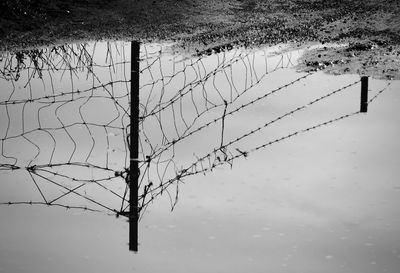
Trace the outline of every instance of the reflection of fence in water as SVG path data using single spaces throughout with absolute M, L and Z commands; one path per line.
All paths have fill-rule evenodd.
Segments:
M 130 79 L 130 54 L 127 43 L 102 43 L 90 45 L 86 44 L 64 46 L 5 55 L 1 62 L 2 91 L 0 105 L 1 171 L 26 171 L 29 175 L 33 185 L 37 190 L 39 199 L 7 202 L 3 204 L 39 204 L 104 211 L 119 215 L 126 215 L 129 205 L 127 181 L 129 170 L 129 135 L 130 113 L 129 105 Z M 232 165 L 233 160 L 281 141 L 359 113 L 353 111 L 314 125 L 304 127 L 263 143 L 252 143 L 247 140 L 270 126 L 296 114 L 359 83 L 355 82 L 325 93 L 274 118 L 264 120 L 260 126 L 245 130 L 237 135 L 227 134 L 232 118 L 236 118 L 256 105 L 310 78 L 313 74 L 302 74 L 278 86 L 267 83 L 270 74 L 293 65 L 290 53 L 267 59 L 268 51 L 250 51 L 235 49 L 208 56 L 190 57 L 186 58 L 163 54 L 163 48 L 156 46 L 141 46 L 139 125 L 139 209 L 141 213 L 160 194 L 170 195 L 172 207 L 176 204 L 180 181 L 186 177 L 210 171 L 221 165 Z
M 42 199 L 36 203 L 86 208 L 86 204 L 76 205 L 67 204 L 71 193 L 107 210 L 114 211 L 106 202 L 101 202 L 87 193 L 89 188 L 110 191 L 120 199 L 115 189 L 105 184 L 115 184 L 114 169 L 125 166 L 123 159 L 129 156 L 124 145 L 126 125 L 130 121 L 126 114 L 129 80 L 125 76 L 124 71 L 116 73 L 110 71 L 115 68 L 122 69 L 123 65 L 113 67 L 115 57 L 109 45 L 105 51 L 107 68 L 93 63 L 96 48 L 85 45 L 59 46 L 48 50 L 35 50 L 4 56 L 2 69 L 3 89 L 1 106 L 2 116 L 2 169 L 23 169 L 28 171 Z M 46 196 L 43 185 L 45 181 L 58 187 L 61 192 L 52 192 Z M 120 134 L 122 143 L 111 140 Z M 107 83 L 99 78 L 110 74 Z M 113 153 L 114 149 L 120 153 Z
M 127 190 L 125 183 L 129 169 L 128 128 L 130 123 L 128 94 L 130 90 L 129 68 L 129 53 L 126 44 L 107 44 L 93 45 L 82 44 L 55 47 L 50 49 L 32 50 L 3 56 L 1 73 L 4 92 L 0 104 L 2 113 L 1 148 L 1 170 L 24 170 L 28 172 L 42 199 L 37 201 L 23 201 L 18 203 L 54 205 L 86 209 L 105 210 L 114 213 L 122 213 L 128 209 Z M 219 109 L 225 110 L 264 78 L 267 73 L 291 65 L 290 58 L 283 57 L 268 71 L 266 59 L 262 68 L 256 70 L 254 53 L 236 50 L 209 57 L 215 59 L 204 62 L 204 57 L 175 60 L 167 64 L 158 47 L 146 46 L 141 52 L 140 121 L 140 162 L 141 166 L 140 189 L 141 208 L 149 202 L 149 198 L 156 190 L 164 181 L 176 176 L 183 161 L 178 163 L 180 144 L 224 119 L 214 115 Z M 42 187 L 44 182 L 57 186 L 61 192 L 49 192 Z M 82 198 L 82 202 L 68 200 L 72 195 Z M 219 86 L 222 77 L 230 92 L 225 92 L 226 86 Z M 168 189 L 160 188 L 162 192 L 168 193 Z M 105 196 L 100 190 L 110 194 Z

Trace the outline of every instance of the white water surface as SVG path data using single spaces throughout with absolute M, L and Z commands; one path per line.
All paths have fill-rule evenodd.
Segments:
M 139 226 L 139 253 L 128 252 L 128 224 L 124 218 L 116 218 L 107 214 L 53 207 L 22 205 L 0 205 L 0 272 L 12 273 L 53 272 L 175 272 L 276 272 L 373 273 L 380 272 L 397 273 L 400 266 L 400 156 L 400 107 L 400 82 L 394 82 L 369 105 L 368 113 L 359 114 L 298 135 L 251 153 L 247 157 L 234 160 L 232 168 L 227 164 L 208 173 L 188 177 L 180 184 L 178 202 L 172 213 L 170 199 L 165 194 L 152 202 L 143 216 Z M 225 142 L 262 125 L 273 118 L 360 79 L 358 75 L 331 76 L 318 72 L 279 93 L 257 103 L 226 120 Z M 360 83 L 339 94 L 330 97 L 247 138 L 236 147 L 246 151 L 282 136 L 358 110 L 360 102 Z M 261 75 L 266 67 L 269 72 L 237 105 L 255 98 L 302 76 L 292 68 L 301 52 L 274 54 L 279 48 L 253 50 L 254 70 Z M 26 171 L 0 171 L 0 202 L 41 198 Z M 216 126 L 182 143 L 176 161 L 183 165 L 192 161 L 194 152 L 201 154 L 220 141 L 220 127 Z M 28 163 L 34 153 L 30 154 L 23 144 L 10 142 L 6 154 L 15 153 L 20 162 Z M 255 79 L 238 64 L 234 68 L 234 78 L 238 87 L 246 79 Z M 387 86 L 388 82 L 369 79 L 370 98 Z M 68 157 L 72 143 L 62 140 L 60 135 L 58 158 Z M 206 70 L 221 61 L 223 53 L 202 58 Z M 98 100 L 91 107 L 102 109 L 92 119 L 106 119 L 113 110 L 106 111 Z M 160 63 L 165 65 L 164 72 L 171 68 L 171 61 L 181 58 L 166 52 Z M 222 93 L 230 89 L 228 82 L 221 77 L 214 83 Z M 118 152 L 118 144 L 112 161 L 116 166 L 124 163 L 123 152 Z M 0 79 L 3 101 L 11 83 Z M 93 196 L 114 204 L 103 192 L 92 192 Z M 98 43 L 99 58 L 103 58 L 106 44 Z M 104 160 L 104 154 L 96 150 L 92 160 Z M 174 91 L 182 81 L 178 78 L 168 87 Z M 78 84 L 82 88 L 92 85 L 82 77 Z M 81 150 L 73 156 L 85 158 L 89 150 Z M 61 80 L 58 89 L 68 89 L 70 83 Z M 7 124 L 3 107 L 1 109 L 0 124 Z M 155 126 L 148 129 L 154 137 L 160 133 Z M 150 76 L 144 73 L 140 84 L 150 81 Z M 36 117 L 27 115 L 27 124 L 33 124 Z M 20 129 L 17 125 L 8 132 L 18 134 Z M 223 110 L 219 108 L 211 116 L 219 117 Z M 187 104 L 182 108 L 190 116 L 191 109 Z M 109 78 L 108 69 L 97 74 Z M 157 51 L 160 45 L 149 45 L 147 48 Z M 86 147 L 90 144 L 81 136 L 82 146 Z M 114 73 L 122 78 L 126 74 L 118 71 Z M 121 42 L 118 46 L 129 48 L 127 44 Z M 0 132 L 5 136 L 5 127 L 1 126 Z M 52 117 L 48 117 L 48 124 L 53 124 Z M 184 62 L 190 62 L 190 57 L 185 56 Z M 165 131 L 173 134 L 172 126 Z M 214 93 L 209 99 L 219 99 Z M 284 68 L 272 72 L 279 65 Z M 1 162 L 10 162 L 2 156 Z M 265 68 L 265 56 L 269 57 Z

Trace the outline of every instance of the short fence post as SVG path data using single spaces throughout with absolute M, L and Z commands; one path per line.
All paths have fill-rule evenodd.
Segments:
M 138 160 L 139 154 L 139 102 L 139 77 L 140 47 L 140 43 L 132 40 L 131 45 L 131 89 L 130 122 L 131 120 L 130 129 L 130 170 L 129 175 L 130 179 L 129 184 L 130 194 L 129 235 L 129 251 L 138 251 L 138 222 L 139 218 L 138 203 L 138 190 L 139 168 Z
M 361 97 L 360 112 L 364 113 L 367 112 L 368 108 L 368 77 L 366 76 L 362 76 L 361 79 Z

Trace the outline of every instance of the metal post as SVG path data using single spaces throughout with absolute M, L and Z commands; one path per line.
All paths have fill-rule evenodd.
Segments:
M 130 171 L 129 175 L 130 179 L 129 183 L 130 193 L 130 204 L 129 227 L 129 251 L 138 251 L 138 221 L 139 217 L 138 212 L 138 190 L 139 168 L 138 160 L 139 154 L 138 146 L 139 142 L 139 63 L 140 43 L 132 40 L 131 45 L 131 89 L 130 122 L 131 120 L 130 129 Z
M 367 76 L 363 76 L 362 78 L 361 76 L 361 97 L 360 112 L 364 113 L 367 112 L 368 108 L 368 78 Z

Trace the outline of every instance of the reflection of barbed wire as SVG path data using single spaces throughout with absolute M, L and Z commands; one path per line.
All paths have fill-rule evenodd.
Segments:
M 378 91 L 376 93 L 368 102 L 368 104 L 370 104 L 378 98 L 381 94 L 387 90 L 392 83 L 393 82 L 388 82 L 385 87 L 384 87 Z
M 239 149 L 231 146 L 259 132 L 269 126 L 313 105 L 329 97 L 344 91 L 360 82 L 359 80 L 350 84 L 330 92 L 303 105 L 287 112 L 274 119 L 267 122 L 263 125 L 253 129 L 240 136 L 237 136 L 232 140 L 215 148 L 210 152 L 196 160 L 187 167 L 181 169 L 176 177 L 173 178 L 168 181 L 163 181 L 159 186 L 152 189 L 152 194 L 147 204 L 160 194 L 171 185 L 180 181 L 185 177 L 211 171 L 217 167 L 227 163 L 232 166 L 234 158 L 245 157 L 250 153 L 273 144 L 295 136 L 301 133 L 309 131 L 353 115 L 357 113 L 347 114 L 338 118 L 333 119 L 305 129 L 299 130 L 295 132 L 268 142 L 245 151 Z M 260 97 L 241 107 L 245 107 L 259 101 L 261 97 Z M 268 93 L 266 93 L 262 98 L 266 98 Z M 301 79 L 299 77 L 295 82 Z M 309 74 L 303 77 L 303 78 L 308 76 Z
M 191 131 L 187 130 L 185 132 L 178 140 L 174 140 L 170 142 L 165 143 L 165 148 L 161 149 L 155 154 L 151 157 L 157 157 L 163 152 L 169 149 L 178 142 L 183 140 L 198 132 L 203 130 L 212 125 L 220 121 L 224 121 L 226 117 L 234 114 L 240 111 L 249 106 L 250 106 L 259 101 L 265 99 L 269 96 L 279 91 L 283 90 L 289 86 L 294 84 L 306 78 L 313 74 L 309 73 L 291 82 L 266 93 L 259 97 L 246 103 L 241 105 L 235 109 L 231 110 L 228 112 L 224 111 L 224 114 L 202 125 Z
M 6 117 L 1 134 L 1 170 L 26 170 L 33 182 L 42 200 L 29 202 L 29 204 L 44 204 L 91 210 L 99 210 L 88 205 L 92 204 L 101 209 L 116 213 L 116 209 L 98 200 L 96 196 L 89 196 L 89 189 L 92 185 L 121 199 L 123 197 L 108 184 L 125 183 L 122 175 L 116 175 L 117 171 L 109 167 L 112 163 L 110 150 L 114 149 L 110 139 L 112 135 L 122 135 L 121 143 L 118 147 L 126 159 L 118 169 L 127 169 L 128 151 L 125 144 L 126 110 L 122 112 L 120 102 L 127 101 L 129 93 L 125 72 L 118 80 L 112 79 L 116 51 L 110 47 L 114 45 L 109 43 L 105 55 L 107 65 L 99 65 L 93 62 L 96 46 L 83 44 L 59 46 L 47 49 L 20 52 L 3 56 L 1 73 L 4 85 L 10 84 L 9 92 L 2 95 L 7 98 L 0 102 L 0 106 Z M 28 142 L 35 152 L 24 167 L 22 157 L 13 155 L 18 149 L 12 142 Z M 89 108 L 95 101 L 102 101 L 109 106 L 106 120 L 88 118 L 86 114 L 95 115 Z M 80 198 L 88 203 L 80 206 L 62 202 L 71 195 Z M 59 191 L 47 193 L 45 183 L 55 185 Z M 109 81 L 104 83 L 98 76 L 98 72 L 104 74 L 108 71 Z M 90 160 L 96 152 L 101 155 L 102 160 Z M 21 91 L 15 86 L 22 81 L 25 89 Z M 114 92 L 116 88 L 125 87 L 125 92 Z M 65 82 L 69 82 L 70 88 L 63 86 Z M 42 156 L 46 149 L 51 151 L 46 153 L 47 157 Z M 22 112 L 18 114 L 13 109 L 18 109 Z M 24 200 L 17 204 L 28 204 Z M 21 126 L 20 130 L 13 129 L 19 125 Z M 81 138 L 85 137 L 83 146 Z M 93 172 L 98 172 L 95 178 Z M 47 140 L 44 146 L 43 139 Z
M 0 97 L 0 111 L 4 113 L 0 131 L 0 171 L 27 172 L 41 200 L 6 202 L 0 203 L 6 205 L 19 204 L 56 206 L 95 211 L 103 211 L 118 215 L 127 215 L 129 204 L 127 194 L 130 181 L 129 172 L 130 80 L 127 76 L 130 62 L 126 55 L 126 44 L 122 43 L 70 45 L 3 55 L 1 60 L 0 79 L 8 89 Z M 139 209 L 142 213 L 155 198 L 165 193 L 170 196 L 172 208 L 177 203 L 180 182 L 186 177 L 211 171 L 221 165 L 232 165 L 234 160 L 279 142 L 357 114 L 353 112 L 288 134 L 245 149 L 237 145 L 276 123 L 355 85 L 358 81 L 329 92 L 243 133 L 234 136 L 226 134 L 230 118 L 309 78 L 313 74 L 305 74 L 276 87 L 266 88 L 268 76 L 272 73 L 293 66 L 290 53 L 284 54 L 274 63 L 270 62 L 267 51 L 260 52 L 232 49 L 208 56 L 200 55 L 184 59 L 163 54 L 163 48 L 156 46 L 143 46 L 141 53 L 140 85 L 139 182 Z M 194 147 L 198 137 L 208 136 L 210 130 L 214 134 L 207 150 L 188 151 L 188 140 Z M 378 92 L 369 103 L 382 93 L 387 87 Z M 194 153 L 194 159 L 187 159 L 189 153 Z M 22 82 L 23 90 L 17 87 Z M 174 193 L 169 192 L 174 184 Z M 255 92 L 260 87 L 265 90 Z
M 179 187 L 179 183 L 185 178 L 189 176 L 210 172 L 220 166 L 227 164 L 232 165 L 233 160 L 243 157 L 247 157 L 251 153 L 291 138 L 306 132 L 325 126 L 343 119 L 351 117 L 360 113 L 359 111 L 346 114 L 338 117 L 310 127 L 305 128 L 267 142 L 261 145 L 252 148 L 246 151 L 241 150 L 237 148 L 235 149 L 234 153 L 230 152 L 228 153 L 220 149 L 216 149 L 205 156 L 200 158 L 188 167 L 180 170 L 177 176 L 152 189 L 151 196 L 147 201 L 143 203 L 142 208 L 148 206 L 154 199 L 160 195 L 172 185 L 176 185 L 177 192 Z M 176 201 L 172 203 L 172 209 L 176 205 Z M 249 133 L 248 135 L 255 133 L 258 129 Z M 218 156 L 223 153 L 224 157 Z
M 236 143 L 253 135 L 259 132 L 263 129 L 279 121 L 311 106 L 327 98 L 344 91 L 360 82 L 358 79 L 357 81 L 330 92 L 288 112 L 266 123 L 262 126 L 256 128 L 242 135 L 227 143 L 213 149 L 212 151 L 201 157 L 198 157 L 196 161 L 190 164 L 188 167 L 182 168 L 178 171 L 176 176 L 162 183 L 158 186 L 153 188 L 149 195 L 147 202 L 143 202 L 142 207 L 146 208 L 153 200 L 173 185 L 176 185 L 176 195 L 179 190 L 179 183 L 185 178 L 189 176 L 210 172 L 220 166 L 228 164 L 232 167 L 234 160 L 243 157 L 247 157 L 249 154 L 272 145 L 297 136 L 350 117 L 352 117 L 361 113 L 360 111 L 351 112 L 305 128 L 295 131 L 283 136 L 274 139 L 246 150 L 242 150 L 231 146 Z M 391 84 L 390 82 L 375 94 L 374 97 L 369 100 L 369 104 L 373 102 L 377 97 L 387 90 Z M 174 203 L 172 201 L 172 209 L 176 204 L 177 198 Z M 259 99 L 254 100 L 258 101 Z

